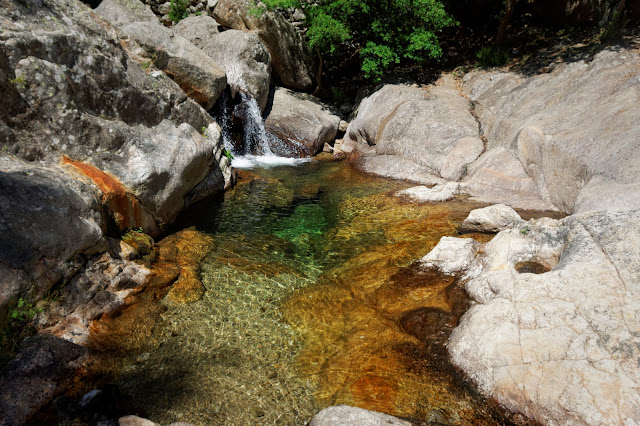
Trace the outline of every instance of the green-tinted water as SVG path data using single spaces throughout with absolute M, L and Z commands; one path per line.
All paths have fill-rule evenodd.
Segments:
M 126 355 L 117 379 L 122 391 L 132 396 L 141 413 L 159 424 L 180 421 L 206 425 L 229 424 L 305 424 L 320 408 L 342 402 L 403 416 L 451 424 L 484 423 L 497 414 L 455 381 L 442 352 L 442 339 L 436 341 L 426 332 L 439 320 L 445 329 L 432 332 L 441 335 L 451 329 L 466 302 L 451 280 L 422 275 L 407 266 L 430 250 L 442 236 L 455 234 L 457 225 L 475 205 L 462 202 L 415 205 L 388 194 L 410 186 L 405 183 L 360 175 L 344 163 L 315 161 L 298 167 L 282 167 L 241 173 L 239 184 L 222 198 L 202 203 L 185 215 L 180 226 L 197 228 L 182 235 L 178 253 L 197 237 L 202 283 L 206 289 L 202 299 L 191 303 L 176 303 L 180 298 L 164 298 L 166 309 L 149 336 Z

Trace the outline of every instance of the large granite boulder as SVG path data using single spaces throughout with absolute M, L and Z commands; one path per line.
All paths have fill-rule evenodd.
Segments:
M 219 0 L 213 12 L 214 17 L 222 26 L 232 29 L 253 32 L 258 35 L 270 53 L 274 73 L 277 81 L 280 85 L 291 89 L 309 91 L 315 87 L 316 80 L 315 75 L 314 58 L 308 46 L 299 32 L 278 12 L 252 7 L 248 0 Z
M 87 354 L 87 349 L 53 336 L 39 335 L 25 339 L 17 356 L 6 365 L 0 372 L 0 423 L 7 426 L 15 426 L 28 424 L 31 416 L 55 397 L 72 385 L 75 377 L 80 371 L 80 367 Z
M 311 96 L 293 92 L 283 88 L 277 88 L 274 95 L 272 107 L 265 121 L 265 127 L 267 131 L 279 139 L 279 143 L 271 146 L 271 150 L 278 155 L 290 157 L 306 157 L 315 155 L 323 149 L 325 143 L 335 140 L 340 122 L 340 118 L 329 111 L 327 107 Z
M 640 354 L 640 210 L 621 212 L 594 212 L 574 215 L 562 220 L 541 219 L 519 224 L 517 229 L 502 231 L 481 250 L 464 274 L 466 290 L 476 302 L 463 317 L 447 343 L 452 360 L 484 391 L 509 408 L 522 412 L 544 424 L 634 424 L 640 422 L 640 368 L 637 363 Z M 467 256 L 467 251 L 457 252 L 448 246 L 449 257 Z
M 11 301 L 29 290 L 35 298 L 43 296 L 55 282 L 63 282 L 77 272 L 82 265 L 83 259 L 107 248 L 104 236 L 107 226 L 107 219 L 98 200 L 101 195 L 98 189 L 74 179 L 59 169 L 39 166 L 1 154 L 0 162 L 0 316 Z
M 181 208 L 231 185 L 233 179 L 229 160 L 224 156 L 219 128 L 200 106 L 186 96 L 177 84 L 156 68 L 142 49 L 130 39 L 120 38 L 113 27 L 80 2 L 52 0 L 25 8 L 21 2 L 4 0 L 0 9 L 0 25 L 4 32 L 0 40 L 0 84 L 6 91 L 0 111 L 2 139 L 0 225 L 2 232 L 0 255 L 1 282 L 0 313 L 17 297 L 42 296 L 56 283 L 64 283 L 92 256 L 105 249 L 105 233 L 117 234 L 125 229 L 143 227 L 148 233 L 158 233 L 160 225 L 173 221 Z
M 240 90 L 249 94 L 257 100 L 261 110 L 265 109 L 268 100 L 271 75 L 271 58 L 268 51 L 260 39 L 255 33 L 245 32 L 238 30 L 229 30 L 219 33 L 217 22 L 207 15 L 187 17 L 172 28 L 175 33 L 183 37 L 201 49 L 219 65 L 223 68 L 226 74 L 228 84 L 235 90 Z
M 187 40 L 161 24 L 150 9 L 142 3 L 136 0 L 103 0 L 101 4 L 96 8 L 96 12 L 115 25 L 126 35 L 134 40 L 145 49 L 155 65 L 166 73 L 191 97 L 207 110 L 212 107 L 226 86 L 226 77 L 224 71 L 207 55 Z
M 640 59 L 637 51 L 626 49 L 609 49 L 599 53 L 590 61 L 578 61 L 553 64 L 551 72 L 530 77 L 511 72 L 473 71 L 464 77 L 464 88 L 473 102 L 487 140 L 488 152 L 477 162 L 486 161 L 486 165 L 473 165 L 475 173 L 469 176 L 469 192 L 482 199 L 496 199 L 492 194 L 498 186 L 514 188 L 514 184 L 536 187 L 542 198 L 564 212 L 583 212 L 602 209 L 627 209 L 640 207 L 640 152 L 637 148 L 640 137 L 640 72 L 636 65 Z M 505 157 L 505 151 L 512 157 L 508 161 Z
M 478 137 L 478 124 L 469 110 L 468 101 L 460 95 L 453 80 L 449 78 L 442 78 L 437 85 L 426 88 L 422 88 L 399 85 L 387 85 L 362 102 L 355 120 L 351 122 L 345 136 L 345 143 L 354 142 L 375 146 L 375 153 L 360 149 L 362 155 L 391 156 L 405 168 L 410 167 L 420 169 L 425 178 L 418 174 L 412 180 L 430 184 L 438 183 L 440 179 L 457 181 L 466 173 L 467 165 L 477 159 L 484 149 L 483 141 Z M 391 161 L 384 163 L 378 161 L 373 163 L 361 157 L 358 164 L 367 171 L 388 176 L 395 176 Z

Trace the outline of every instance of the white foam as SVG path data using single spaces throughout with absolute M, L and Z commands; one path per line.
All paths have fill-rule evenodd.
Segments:
M 256 167 L 266 167 L 289 166 L 297 166 L 313 160 L 310 158 L 295 158 L 281 157 L 273 155 L 262 156 L 248 155 L 244 155 L 242 156 L 235 156 L 232 162 L 232 167 L 240 169 L 250 169 Z

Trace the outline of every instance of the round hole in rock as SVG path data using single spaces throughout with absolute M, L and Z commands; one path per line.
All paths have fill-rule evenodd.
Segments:
M 523 262 L 518 262 L 515 266 L 516 271 L 520 273 L 526 273 L 541 274 L 550 271 L 551 269 L 550 267 L 534 261 L 525 261 Z

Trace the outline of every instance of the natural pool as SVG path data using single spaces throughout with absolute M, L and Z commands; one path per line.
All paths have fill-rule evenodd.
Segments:
M 163 424 L 179 421 L 205 425 L 230 424 L 305 424 L 319 409 L 332 405 L 349 404 L 417 420 L 446 424 L 496 424 L 510 421 L 497 406 L 478 397 L 458 376 L 448 362 L 444 343 L 468 303 L 463 291 L 449 278 L 416 269 L 410 263 L 427 253 L 445 235 L 457 235 L 457 226 L 477 204 L 461 200 L 444 203 L 415 204 L 390 194 L 411 186 L 407 183 L 362 175 L 344 162 L 313 161 L 302 165 L 240 171 L 239 185 L 219 198 L 200 203 L 184 215 L 175 233 L 160 244 L 154 273 L 168 281 L 179 277 L 171 292 L 149 289 L 143 303 L 133 306 L 117 317 L 94 324 L 96 346 L 118 351 L 111 368 L 122 391 L 131 396 L 141 415 Z

